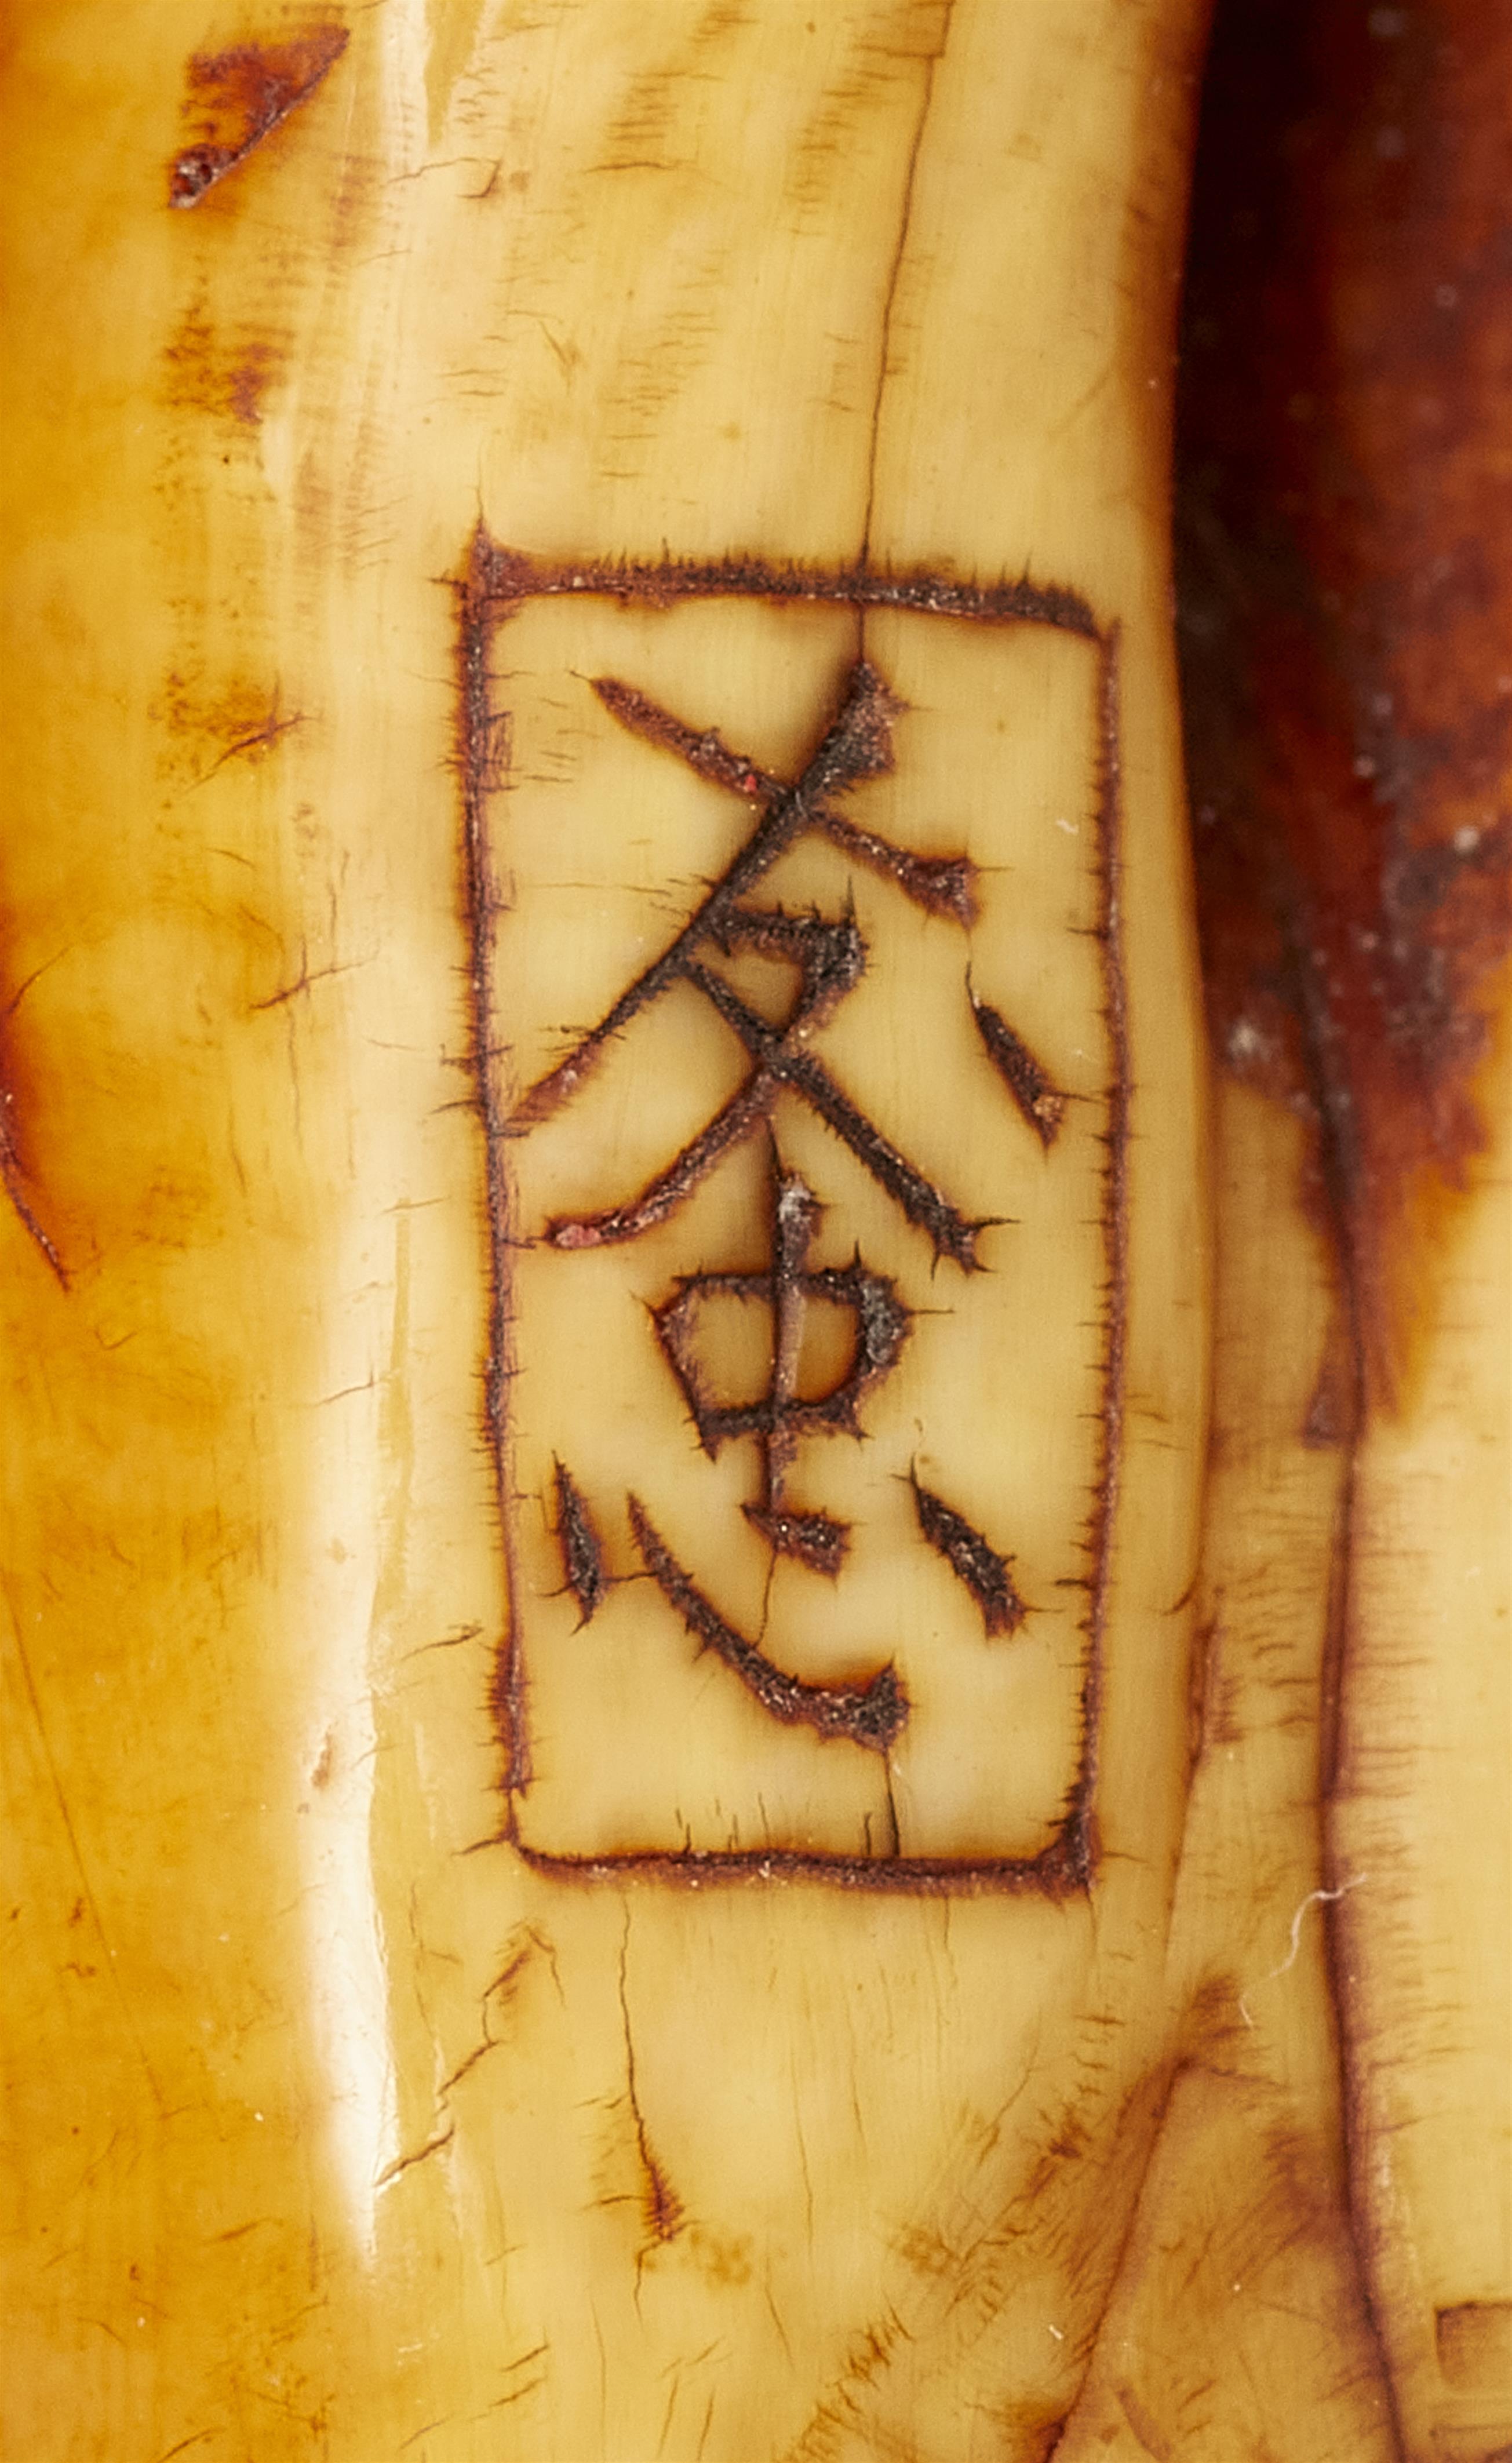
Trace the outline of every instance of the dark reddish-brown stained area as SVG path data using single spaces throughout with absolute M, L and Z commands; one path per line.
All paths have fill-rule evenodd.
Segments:
M 1465 1165 L 1485 1136 L 1472 1083 L 1486 1048 L 1490 970 L 1508 947 L 1507 752 L 1512 711 L 1512 463 L 1506 447 L 1512 379 L 1511 11 L 1490 0 L 1369 8 L 1353 0 L 1219 0 L 1208 77 L 1194 192 L 1178 415 L 1177 541 L 1183 681 L 1208 994 L 1218 1055 L 1316 1111 L 1321 1194 L 1347 1271 L 1356 1333 L 1356 1404 L 1399 1405 L 1413 1367 L 1414 1324 Z
M 1305 1416 L 1304 1443 L 1349 1445 L 1367 1415 L 1409 1404 L 1437 1253 L 1486 1125 L 1480 1114 L 1496 968 L 1508 947 L 1507 752 L 1512 714 L 1512 469 L 1506 440 L 1512 342 L 1511 148 L 1512 17 L 1499 0 L 1218 0 L 1197 156 L 1178 397 L 1176 525 L 1179 637 L 1206 992 L 1217 1057 L 1313 1118 L 1317 1210 L 1336 1252 L 1345 1312 Z M 1346 1485 L 1330 1609 L 1320 1776 L 1325 1796 L 1335 1782 L 1337 1687 L 1348 1680 L 1350 1489 Z M 1350 2236 L 1364 2248 L 1355 2190 L 1370 2150 L 1348 2061 L 1343 2079 Z M 1325 1910 L 1332 1995 L 1348 2038 L 1355 1974 Z M 1361 2279 L 1373 2336 L 1381 2336 L 1365 2265 Z
M 311 96 L 347 47 L 346 28 L 327 24 L 296 40 L 273 44 L 244 44 L 213 55 L 195 56 L 188 64 L 186 112 L 188 139 L 169 167 L 169 204 L 176 208 L 190 208 Z

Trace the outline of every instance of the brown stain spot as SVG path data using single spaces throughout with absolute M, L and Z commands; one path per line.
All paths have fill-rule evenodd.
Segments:
M 1236 2058 L 1242 2050 L 1249 2033 L 1239 2009 L 1242 1992 L 1241 1980 L 1231 1971 L 1220 1970 L 1206 1977 L 1196 1989 L 1179 2025 L 1179 2042 L 1183 2071 L 1200 2066 L 1226 2071 L 1239 2066 Z
M 960 2272 L 961 2253 L 936 2225 L 911 2224 L 894 2239 L 893 2248 L 904 2263 L 931 2281 L 948 2282 Z
M 640 2207 L 643 2226 L 652 2249 L 668 2244 L 677 2236 L 685 2222 L 685 2209 L 652 2146 L 639 2093 L 635 2046 L 631 2023 L 627 1979 L 629 1923 L 627 1907 L 621 1949 L 618 1980 L 625 2056 L 625 2094 L 641 2176 Z M 647 2253 L 644 2249 L 637 2256 L 637 2278 Z
M 1505 214 L 1504 95 L 1512 64 L 1512 24 L 1476 0 L 1426 0 L 1400 13 L 1295 0 L 1238 0 L 1218 12 L 1199 147 L 1184 324 L 1177 470 L 1178 573 L 1184 687 L 1207 986 L 1215 1045 L 1230 1063 L 1314 1114 L 1326 1210 L 1348 1272 L 1367 1395 L 1376 1405 L 1401 1404 L 1420 1334 L 1419 1288 L 1450 1231 L 1467 1165 L 1485 1144 L 1475 1077 L 1486 1048 L 1492 972 L 1509 945 L 1507 763 L 1512 745 L 1512 572 L 1499 543 L 1512 531 L 1512 479 L 1500 440 L 1512 367 L 1512 251 Z
M 427 41 L 425 76 L 428 142 L 432 152 L 439 151 L 457 84 L 475 65 L 475 51 L 484 0 L 427 0 L 426 14 Z
M 282 372 L 287 348 L 282 338 L 269 330 L 229 342 L 215 333 L 202 297 L 190 302 L 164 350 L 164 399 L 174 408 L 201 411 L 248 428 L 257 426 L 268 388 Z
M 650 2147 L 643 2138 L 642 2147 L 644 2185 L 642 2206 L 643 2223 L 651 2239 L 659 2245 L 665 2245 L 676 2237 L 684 2222 L 685 2211 L 682 2202 Z
M 1334 1309 L 1302 1430 L 1303 1444 L 1307 1449 L 1326 1449 L 1349 1443 L 1356 1434 L 1358 1419 L 1358 1371 L 1349 1341 L 1349 1330 L 1344 1311 Z
M 245 425 L 256 425 L 260 416 L 262 397 L 273 369 L 274 354 L 266 343 L 252 343 L 231 356 L 227 364 L 228 403 L 231 415 Z
M 171 207 L 188 209 L 238 166 L 315 92 L 348 45 L 347 29 L 330 23 L 288 43 L 240 45 L 212 55 L 195 55 L 188 63 L 185 115 L 188 139 L 169 165 L 168 201 Z
M 678 169 L 689 153 L 686 120 L 700 110 L 699 87 L 736 71 L 738 36 L 749 22 L 740 5 L 718 4 L 698 13 L 660 11 L 648 18 L 665 49 L 652 66 L 633 68 L 605 128 L 603 152 L 595 167 L 605 172 Z
M 149 710 L 166 743 L 159 760 L 164 775 L 188 784 L 205 784 L 231 762 L 244 761 L 256 767 L 305 722 L 305 713 L 285 707 L 279 683 L 251 678 L 230 680 L 210 687 L 202 677 L 186 676 L 177 668 L 168 671 Z
M 1117 2398 L 1134 2436 L 1145 2452 L 1154 2458 L 1154 2463 L 1170 2463 L 1174 2452 L 1172 2444 L 1160 2428 L 1150 2409 L 1129 2384 L 1123 2384 L 1117 2390 Z
M 928 76 L 946 45 L 951 10 L 939 0 L 915 9 L 906 0 L 904 7 L 860 13 L 853 24 L 826 28 L 834 42 L 833 66 L 790 149 L 784 202 L 804 216 L 821 216 L 832 209 L 860 153 L 877 142 L 876 129 L 905 113 L 915 116 L 928 98 Z
M 504 1966 L 489 1987 L 486 1998 L 504 2010 L 513 2005 L 519 1994 L 521 1977 L 534 1959 L 543 1959 L 556 1972 L 555 1952 L 549 1938 L 534 1926 L 525 1925 L 512 1938 Z
M 1216 1680 L 1219 1676 L 1223 1629 L 1217 1616 L 1212 1616 L 1197 1627 L 1194 1635 L 1188 1665 L 1187 1753 L 1189 1779 L 1210 1739 L 1210 1704 L 1216 1700 Z
M 1298 2421 L 1308 2421 L 1315 2443 L 1307 2450 L 1383 2462 L 1405 2452 L 1391 2427 L 1389 2383 L 1362 2293 L 1345 2209 L 1343 2147 L 1338 2111 L 1244 2065 L 1256 2039 L 1235 2014 L 1233 1978 L 1212 1977 L 1200 1996 L 1212 2016 L 1203 2041 L 1194 2026 L 1176 2068 L 1111 2297 L 1099 2309 L 1101 2325 L 1073 2421 L 1072 2452 L 1129 2451 L 1129 2434 L 1156 2458 L 1290 2457 Z
M 752 2241 L 749 2235 L 720 2235 L 695 2225 L 688 2234 L 690 2250 L 701 2272 L 712 2284 L 737 2288 L 749 2282 L 752 2277 Z
M 1467 2393 L 1498 2397 L 1512 2405 L 1512 2301 L 1469 2301 L 1438 2309 L 1435 2314 L 1435 2343 L 1439 2370 L 1447 2386 Z
M 440 2091 L 444 2100 L 493 2051 L 499 2049 L 507 2038 L 495 2030 L 509 2020 L 525 1989 L 526 1981 L 540 1964 L 548 1968 L 559 1996 L 560 1983 L 554 1947 L 548 1935 L 531 1924 L 517 1928 L 507 1947 L 504 1966 L 482 1994 L 480 2039 L 444 2081 Z

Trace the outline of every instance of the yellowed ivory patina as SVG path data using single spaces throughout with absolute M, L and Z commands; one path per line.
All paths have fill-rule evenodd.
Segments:
M 13 1470 L 7 1585 L 12 2194 L 7 2452 L 25 2463 L 162 2456 L 649 2463 L 650 2457 L 1351 2463 L 1490 2452 L 1486 2401 L 1442 2397 L 1435 2307 L 1506 2296 L 1463 2277 L 1450 2202 L 1414 2175 L 1389 2256 L 1357 2231 L 1360 2171 L 1391 2161 L 1374 2105 L 1346 2146 L 1319 1892 L 1348 1889 L 1370 1965 L 1370 1813 L 1325 1868 L 1316 1740 L 1343 1456 L 1304 1437 L 1334 1304 L 1288 1115 L 1231 1092 L 1210 1141 L 1172 675 L 1166 501 L 1173 312 L 1202 10 L 1187 0 L 400 0 L 315 17 L 274 0 L 27 0 L 11 24 L 10 716 L 14 808 L 7 964 Z M 1370 1458 L 1383 1515 L 1440 1478 L 1438 1402 Z M 1465 1234 L 1472 1350 L 1496 1406 L 1490 1216 Z M 702 915 L 696 947 L 547 1099 L 538 1090 Z M 738 1101 L 730 1140 L 642 1220 L 620 1219 Z M 265 120 L 241 150 L 206 118 L 227 80 Z M 851 1428 L 812 1415 L 870 1362 Z M 1444 1991 L 1471 1999 L 1447 1915 Z M 1464 1941 L 1498 1923 L 1493 1868 Z

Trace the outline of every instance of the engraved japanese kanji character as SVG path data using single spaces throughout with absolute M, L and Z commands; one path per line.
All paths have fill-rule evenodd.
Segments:
M 555 1218 L 546 1234 L 559 1249 L 578 1249 L 633 1238 L 665 1218 L 723 1157 L 765 1122 L 783 1089 L 808 1102 L 942 1253 L 968 1271 L 976 1266 L 975 1240 L 984 1224 L 971 1221 L 865 1116 L 809 1048 L 811 1037 L 864 972 L 867 950 L 853 917 L 797 916 L 745 905 L 748 893 L 799 837 L 814 831 L 893 881 L 914 903 L 967 926 L 975 916 L 975 869 L 966 858 L 922 859 L 852 823 L 832 809 L 831 799 L 893 769 L 891 721 L 902 708 L 872 665 L 856 665 L 838 714 L 798 781 L 784 785 L 723 744 L 716 731 L 694 732 L 633 687 L 600 678 L 593 689 L 627 730 L 673 752 L 697 773 L 756 804 L 760 817 L 755 832 L 666 951 L 629 986 L 594 1028 L 521 1098 L 511 1123 L 517 1132 L 542 1120 L 578 1090 L 609 1041 L 678 980 L 694 984 L 746 1046 L 753 1067 L 733 1098 L 669 1166 L 631 1199 L 595 1215 Z M 769 1025 L 707 961 L 710 954 L 748 948 L 793 963 L 800 977 L 792 1008 L 780 1025 Z
M 671 1163 L 630 1198 L 593 1214 L 554 1217 L 545 1228 L 550 1244 L 566 1253 L 633 1239 L 666 1219 L 722 1159 L 768 1121 L 782 1091 L 808 1103 L 942 1255 L 968 1273 L 980 1268 L 975 1242 L 991 1218 L 969 1219 L 851 1101 L 810 1048 L 812 1036 L 862 977 L 868 953 L 853 913 L 798 915 L 747 903 L 753 888 L 799 837 L 815 832 L 889 879 L 916 905 L 968 927 L 975 916 L 975 870 L 967 858 L 918 858 L 835 812 L 832 799 L 893 768 L 892 722 L 903 707 L 869 662 L 854 667 L 838 713 L 796 783 L 775 779 L 711 731 L 693 731 L 631 686 L 599 678 L 593 689 L 620 724 L 757 807 L 756 829 L 674 940 L 517 1104 L 511 1126 L 521 1135 L 577 1093 L 609 1042 L 677 981 L 694 985 L 746 1047 L 752 1064 L 741 1085 Z M 891 1280 L 863 1265 L 810 1271 L 807 1257 L 822 1209 L 805 1181 L 774 1162 L 771 1271 L 691 1274 L 652 1315 L 706 1452 L 735 1437 L 756 1436 L 764 1465 L 760 1496 L 742 1509 L 772 1549 L 821 1574 L 839 1574 L 849 1534 L 835 1516 L 794 1505 L 786 1490 L 800 1438 L 823 1431 L 858 1433 L 861 1400 L 895 1365 L 911 1322 Z M 860 1686 L 800 1683 L 733 1627 L 676 1559 L 637 1496 L 628 1496 L 628 1518 L 645 1568 L 703 1646 L 715 1650 L 773 1714 L 886 1753 L 908 1716 L 908 1698 L 890 1662 Z M 919 1530 L 975 1598 L 988 1635 L 1012 1633 L 1025 1614 L 1005 1557 L 909 1471 Z M 769 1301 L 773 1321 L 770 1382 L 756 1403 L 722 1402 L 697 1354 L 699 1313 L 714 1296 Z M 1026 1044 L 967 983 L 981 1043 L 1021 1114 L 1047 1150 L 1060 1129 L 1065 1101 Z M 603 1556 L 587 1505 L 560 1462 L 556 1466 L 558 1536 L 567 1581 L 587 1622 L 603 1595 Z M 803 1314 L 809 1300 L 831 1300 L 852 1311 L 856 1335 L 847 1370 L 823 1395 L 803 1398 L 797 1388 Z M 791 964 L 798 979 L 788 1014 L 775 1025 L 751 1007 L 709 960 L 746 949 Z

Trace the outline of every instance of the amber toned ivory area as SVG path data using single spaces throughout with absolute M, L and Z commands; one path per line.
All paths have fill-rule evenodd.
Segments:
M 1344 1304 L 1295 1110 L 1207 1069 L 1173 674 L 1168 497 L 1174 318 L 1205 13 L 1197 0 L 12 0 L 7 13 L 6 1305 L 6 2463 L 1490 2463 L 1512 2446 L 1506 2047 L 1506 1121 L 1440 1210 L 1407 1384 L 1352 1431 Z M 593 1049 L 582 1039 L 719 898 L 690 952 Z M 869 1366 L 852 1428 L 794 1419 Z

